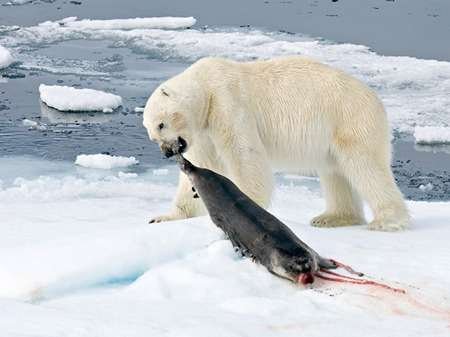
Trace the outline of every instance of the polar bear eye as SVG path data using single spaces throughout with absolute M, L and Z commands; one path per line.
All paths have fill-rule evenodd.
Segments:
M 162 130 L 164 127 L 164 123 L 160 123 L 158 126 L 159 130 Z

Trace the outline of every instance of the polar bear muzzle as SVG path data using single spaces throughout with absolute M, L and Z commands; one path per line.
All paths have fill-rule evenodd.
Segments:
M 175 141 L 171 142 L 166 142 L 164 143 L 160 146 L 161 150 L 166 157 L 169 158 L 175 155 L 176 154 L 181 154 L 185 152 L 187 148 L 188 145 L 185 139 L 179 136 Z

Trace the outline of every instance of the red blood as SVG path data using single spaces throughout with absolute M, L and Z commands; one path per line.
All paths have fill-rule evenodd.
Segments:
M 305 285 L 308 284 L 310 284 L 314 282 L 314 277 L 312 273 L 301 273 L 298 278 L 298 282 Z

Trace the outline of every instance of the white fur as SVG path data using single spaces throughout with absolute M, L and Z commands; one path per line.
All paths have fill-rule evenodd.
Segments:
M 376 94 L 359 81 L 342 72 L 317 62 L 300 57 L 288 57 L 269 60 L 242 63 L 218 58 L 206 58 L 197 62 L 180 74 L 163 83 L 150 97 L 144 110 L 144 124 L 151 138 L 161 145 L 173 143 L 179 135 L 188 141 L 187 158 L 197 165 L 210 168 L 229 177 L 245 193 L 265 208 L 270 202 L 273 185 L 272 170 L 317 173 L 320 177 L 327 204 L 326 212 L 312 220 L 314 226 L 331 227 L 364 223 L 360 197 L 369 203 L 375 218 L 369 225 L 369 229 L 393 231 L 404 228 L 408 222 L 408 213 L 401 194 L 396 185 L 390 168 L 391 152 L 389 129 L 385 111 Z M 199 199 L 193 199 L 190 182 L 182 173 L 173 211 L 169 214 L 155 219 L 159 221 L 196 216 L 205 213 L 204 207 Z M 165 127 L 160 131 L 157 127 L 162 121 Z

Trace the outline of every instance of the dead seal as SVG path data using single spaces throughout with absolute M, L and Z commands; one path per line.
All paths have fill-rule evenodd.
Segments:
M 287 226 L 248 197 L 229 179 L 208 169 L 197 167 L 180 155 L 176 154 L 176 159 L 181 169 L 190 179 L 194 187 L 193 189 L 194 197 L 200 196 L 206 207 L 213 222 L 224 231 L 235 247 L 244 255 L 250 257 L 267 268 L 271 273 L 294 282 L 311 283 L 319 270 L 335 269 L 339 266 L 335 261 L 323 258 L 316 252 L 297 237 Z
M 282 222 L 257 204 L 247 196 L 229 179 L 208 169 L 197 167 L 183 157 L 179 148 L 175 145 L 173 152 L 181 170 L 188 176 L 193 185 L 193 198 L 201 197 L 213 222 L 224 231 L 234 246 L 244 255 L 263 265 L 273 274 L 296 283 L 308 284 L 313 282 L 315 276 L 325 280 L 375 286 L 381 287 L 396 292 L 405 293 L 405 290 L 392 287 L 372 280 L 360 279 L 365 274 L 355 271 L 350 267 L 332 259 L 323 258 L 316 252 L 302 241 Z M 348 273 L 359 276 L 357 278 L 335 273 L 330 269 L 344 268 Z

